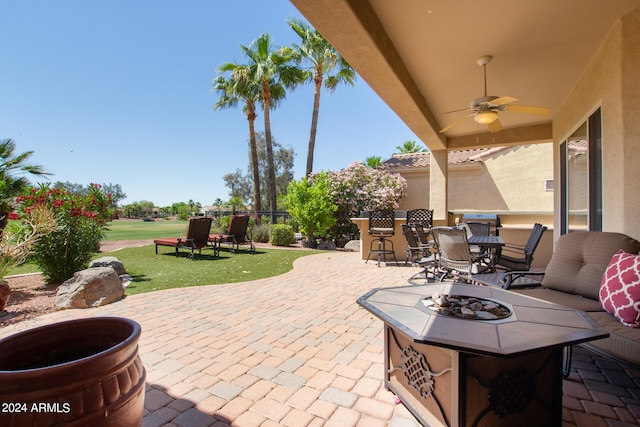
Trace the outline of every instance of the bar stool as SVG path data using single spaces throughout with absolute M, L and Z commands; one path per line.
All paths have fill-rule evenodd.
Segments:
M 387 255 L 392 255 L 397 265 L 397 260 L 395 256 L 395 252 L 392 241 L 387 238 L 392 237 L 395 233 L 395 214 L 394 210 L 374 210 L 369 212 L 369 227 L 368 232 L 370 236 L 376 238 L 377 240 L 372 240 L 370 246 L 369 254 L 366 263 L 372 255 L 377 255 L 377 265 L 380 266 L 380 262 L 382 257 L 386 258 Z M 374 249 L 374 244 L 377 241 L 377 249 Z M 387 243 L 389 243 L 391 248 L 387 250 Z

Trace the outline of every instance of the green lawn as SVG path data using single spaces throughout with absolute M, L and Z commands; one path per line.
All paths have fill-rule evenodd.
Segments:
M 172 247 L 158 247 L 159 254 L 155 255 L 155 245 L 151 244 L 143 247 L 122 249 L 108 254 L 97 254 L 95 258 L 107 255 L 115 256 L 123 262 L 133 281 L 127 288 L 126 294 L 130 295 L 164 289 L 238 282 L 254 280 L 279 275 L 291 270 L 295 259 L 304 256 L 322 252 L 320 251 L 273 249 L 258 248 L 254 254 L 248 253 L 248 247 L 242 245 L 237 253 L 229 253 L 224 246 L 219 257 L 214 257 L 212 249 L 204 249 L 201 256 L 197 256 L 195 260 L 187 258 L 188 250 L 181 250 L 177 258 Z M 109 226 L 105 240 L 129 240 L 152 239 L 158 237 L 182 236 L 186 231 L 187 222 L 174 221 L 136 222 L 127 221 L 121 222 L 113 221 Z M 39 268 L 31 262 L 12 270 L 11 274 L 21 274 L 37 272 Z
M 112 254 L 124 263 L 128 273 L 133 277 L 133 281 L 128 287 L 126 293 L 133 294 L 171 288 L 229 283 L 254 280 L 282 274 L 291 270 L 295 259 L 321 251 L 270 249 L 258 249 L 252 254 L 242 247 L 237 253 L 230 253 L 223 249 L 218 257 L 214 257 L 212 249 L 204 249 L 202 255 L 191 261 L 187 256 L 187 251 L 181 251 L 177 258 L 172 248 L 163 247 L 159 248 L 159 254 L 155 255 L 155 244 L 139 248 L 129 248 L 120 250 Z
M 188 223 L 187 221 L 176 221 L 158 220 L 150 222 L 145 222 L 141 220 L 137 221 L 127 221 L 118 220 L 108 223 L 105 240 L 109 241 L 150 239 L 170 237 L 178 237 L 186 234 Z

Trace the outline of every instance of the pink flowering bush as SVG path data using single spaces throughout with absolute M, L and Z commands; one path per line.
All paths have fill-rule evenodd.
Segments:
M 338 206 L 337 223 L 333 234 L 337 237 L 341 235 L 350 238 L 357 233 L 357 227 L 351 222 L 349 218 L 359 216 L 360 211 L 382 209 L 398 209 L 400 200 L 404 197 L 407 185 L 406 180 L 400 175 L 381 170 L 369 168 L 361 162 L 357 161 L 346 168 L 336 172 L 330 171 L 328 177 L 328 189 L 333 202 Z
M 337 172 L 329 171 L 329 190 L 333 200 L 338 206 L 348 211 L 350 215 L 358 215 L 361 210 L 389 209 L 398 209 L 400 200 L 404 197 L 407 185 L 406 181 L 401 175 L 367 167 L 363 163 L 356 161 L 349 166 Z
M 110 214 L 111 196 L 105 193 L 98 184 L 91 184 L 86 195 L 75 194 L 63 189 L 51 189 L 45 185 L 38 188 L 34 188 L 16 200 L 25 214 L 29 214 L 37 207 L 48 207 L 53 213 L 58 224 L 55 230 L 41 237 L 32 247 L 32 258 L 38 265 L 42 271 L 47 283 L 58 284 L 70 278 L 75 272 L 86 268 L 91 256 L 99 251 L 99 244 L 103 237 L 107 221 L 111 218 Z

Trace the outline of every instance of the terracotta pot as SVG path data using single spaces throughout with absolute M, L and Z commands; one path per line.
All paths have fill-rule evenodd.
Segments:
M 7 282 L 5 281 L 1 281 L 0 284 L 0 311 L 4 311 L 5 308 L 10 296 L 11 290 Z
M 142 422 L 146 373 L 138 354 L 138 342 L 141 330 L 137 323 L 129 319 L 114 317 L 100 317 L 68 321 L 44 326 L 21 332 L 0 340 L 0 406 L 0 426 L 140 426 Z

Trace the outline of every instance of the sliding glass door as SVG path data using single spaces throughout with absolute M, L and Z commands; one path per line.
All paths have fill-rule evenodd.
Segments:
M 561 215 L 560 224 L 561 228 L 560 233 L 565 234 L 570 231 L 583 230 L 601 231 L 603 222 L 602 203 L 603 196 L 602 191 L 602 147 L 601 124 L 601 110 L 597 109 L 585 122 L 581 124 L 567 140 L 560 144 L 560 209 Z

